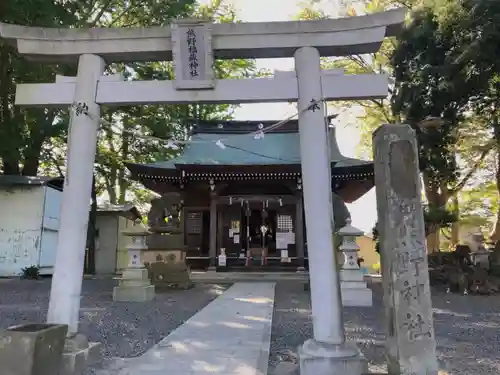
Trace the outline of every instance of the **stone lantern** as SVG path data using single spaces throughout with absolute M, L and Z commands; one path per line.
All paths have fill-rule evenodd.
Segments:
M 341 244 L 338 250 L 344 254 L 344 261 L 340 273 L 342 300 L 344 306 L 359 307 L 368 306 L 372 306 L 372 291 L 368 288 L 362 271 L 358 263 L 358 255 L 359 247 L 355 239 L 365 234 L 362 231 L 352 226 L 350 217 L 348 218 L 345 226 L 337 232 L 341 239 Z
M 129 261 L 127 268 L 123 270 L 122 278 L 119 281 L 119 285 L 113 289 L 113 301 L 143 302 L 152 300 L 155 296 L 155 287 L 151 284 L 148 271 L 141 260 L 142 251 L 147 249 L 146 239 L 150 234 L 147 228 L 141 223 L 137 223 L 121 233 L 131 239 L 127 246 Z

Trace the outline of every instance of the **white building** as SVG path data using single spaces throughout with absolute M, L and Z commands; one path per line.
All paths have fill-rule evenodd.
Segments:
M 46 177 L 6 176 L 0 176 L 0 207 L 2 214 L 0 218 L 0 277 L 15 276 L 21 274 L 24 267 L 39 266 L 41 274 L 49 275 L 53 273 L 55 261 L 60 219 L 60 210 L 62 191 L 62 180 Z

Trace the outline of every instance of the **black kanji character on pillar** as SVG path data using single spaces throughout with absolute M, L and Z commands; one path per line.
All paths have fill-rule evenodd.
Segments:
M 83 102 L 80 102 L 76 104 L 76 107 L 75 112 L 76 116 L 79 116 L 83 114 L 88 115 L 88 110 L 89 108 L 87 104 Z
M 320 106 L 318 101 L 313 98 L 310 102 L 311 103 L 307 110 L 309 110 L 313 112 L 320 109 Z

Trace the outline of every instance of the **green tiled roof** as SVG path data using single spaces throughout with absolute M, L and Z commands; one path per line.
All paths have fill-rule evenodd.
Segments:
M 174 169 L 176 164 L 213 165 L 255 165 L 300 164 L 300 153 L 299 134 L 294 132 L 284 133 L 267 133 L 263 139 L 254 139 L 252 135 L 240 134 L 200 133 L 193 135 L 191 139 L 192 143 L 187 144 L 182 155 L 171 160 L 149 164 L 148 167 Z M 350 158 L 346 158 L 339 154 L 338 160 L 331 160 L 337 168 L 342 167 L 348 167 L 367 164 L 371 162 Z M 223 150 L 215 143 L 219 140 L 227 147 Z
M 180 157 L 168 161 L 155 163 L 149 166 L 161 168 L 175 168 L 175 164 L 223 165 L 258 165 L 281 164 L 300 164 L 300 153 L 299 138 L 297 133 L 276 133 L 266 134 L 264 138 L 260 139 L 254 139 L 252 135 L 232 134 L 214 134 L 200 133 L 194 135 L 191 139 L 192 143 L 187 144 L 183 153 Z M 226 147 L 225 149 L 220 148 L 215 142 L 220 139 Z

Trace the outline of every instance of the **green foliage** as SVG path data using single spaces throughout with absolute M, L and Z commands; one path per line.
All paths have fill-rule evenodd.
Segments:
M 478 203 L 477 192 L 479 188 L 484 196 L 480 199 L 483 210 L 488 211 L 492 208 L 491 199 L 492 187 L 491 180 L 496 186 L 495 199 L 498 200 L 500 189 L 500 119 L 499 115 L 500 101 L 500 25 L 496 21 L 500 16 L 500 4 L 494 1 L 482 0 L 463 0 L 459 1 L 443 0 L 443 8 L 436 12 L 440 25 L 440 32 L 453 33 L 454 37 L 454 51 L 451 55 L 455 66 L 462 67 L 463 71 L 471 77 L 479 77 L 474 88 L 470 90 L 471 112 L 476 124 L 485 135 L 481 152 L 484 161 L 489 162 L 482 166 L 484 170 L 484 176 L 477 185 L 472 188 L 471 194 Z M 500 240 L 500 222 L 498 219 L 492 235 L 493 240 Z M 498 203 L 496 203 L 496 215 L 498 218 Z M 488 224 L 492 222 L 491 217 L 484 224 Z M 495 157 L 489 156 L 492 150 Z M 472 206 L 477 210 L 477 203 Z
M 38 109 L 24 109 L 14 106 L 15 82 L 49 82 L 55 80 L 55 73 L 58 71 L 63 73 L 64 68 L 60 67 L 31 63 L 18 56 L 14 47 L 0 41 L 0 138 L 9 141 L 0 143 L 0 159 L 2 163 L 4 174 L 18 174 L 35 175 L 38 169 L 39 155 L 44 141 L 57 133 L 61 129 L 52 126 L 54 120 L 61 111 Z M 37 0 L 3 0 L 0 16 L 0 21 L 24 25 L 54 27 L 59 25 L 72 24 L 76 23 L 75 6 L 71 1 L 64 5 L 60 2 Z
M 39 279 L 40 276 L 39 267 L 32 265 L 33 266 L 26 267 L 22 269 L 22 278 L 27 279 L 34 280 Z
M 457 139 L 457 129 L 464 117 L 464 112 L 469 109 L 469 93 L 473 85 L 463 70 L 451 63 L 450 50 L 453 45 L 453 33 L 440 32 L 438 21 L 432 9 L 424 8 L 415 12 L 411 24 L 405 29 L 393 54 L 391 62 L 394 70 L 395 84 L 392 100 L 392 109 L 402 117 L 403 121 L 412 125 L 418 130 L 418 123 L 428 116 L 440 117 L 446 120 L 441 127 L 419 131 L 420 165 L 426 175 L 426 184 L 432 184 L 435 191 L 445 186 L 449 187 L 457 181 L 457 164 L 454 149 Z M 441 200 L 438 205 L 443 206 L 447 201 Z
M 150 194 L 139 184 L 130 181 L 125 173 L 125 162 L 146 163 L 168 160 L 178 155 L 182 148 L 167 148 L 167 142 L 155 141 L 140 136 L 150 136 L 163 139 L 187 139 L 190 130 L 199 120 L 230 119 L 235 108 L 232 104 L 210 105 L 190 104 L 188 105 L 150 105 L 132 106 L 115 110 L 108 109 L 102 114 L 106 122 L 102 127 L 96 163 L 96 169 L 99 182 L 108 196 L 110 203 L 122 203 L 132 201 L 138 204 L 147 202 Z M 114 72 L 121 72 L 128 80 L 165 80 L 173 78 L 173 66 L 171 62 L 148 62 L 150 63 L 116 64 L 109 68 Z M 259 74 L 256 69 L 254 60 L 218 60 L 215 64 L 215 76 L 220 79 L 246 78 Z M 217 0 L 208 5 L 194 6 L 192 16 L 211 20 L 218 23 L 238 22 L 232 8 Z
M 118 109 L 102 108 L 103 125 L 100 130 L 96 161 L 96 188 L 98 196 L 106 193 L 111 203 L 122 203 L 131 200 L 139 204 L 147 201 L 151 194 L 141 186 L 128 180 L 124 162 L 146 163 L 169 159 L 177 155 L 180 150 L 169 148 L 162 142 L 147 140 L 143 136 L 152 136 L 167 139 L 186 139 L 191 126 L 197 121 L 207 119 L 229 119 L 235 107 L 228 105 L 192 105 L 134 106 Z M 39 173 L 49 175 L 65 175 L 66 145 L 69 116 L 66 110 L 22 109 L 14 105 L 15 84 L 22 82 L 54 82 L 56 74 L 75 75 L 75 67 L 49 65 L 30 62 L 19 56 L 13 47 L 0 42 L 0 138 L 10 140 L 0 144 L 0 169 L 3 173 L 33 175 Z M 22 25 L 77 28 L 82 27 L 139 27 L 162 26 L 177 18 L 201 18 L 220 23 L 229 22 L 238 22 L 233 8 L 220 0 L 201 5 L 194 0 L 94 0 L 86 2 L 78 0 L 55 1 L 35 0 L 1 0 L 0 21 Z M 123 73 L 128 80 L 141 80 L 172 79 L 173 71 L 171 62 L 150 62 L 131 64 L 113 64 L 107 67 L 107 73 Z M 225 60 L 216 62 L 215 70 L 217 78 L 239 78 L 257 75 L 254 60 Z
M 460 194 L 461 214 L 461 223 L 472 226 L 486 228 L 490 232 L 493 228 L 495 215 L 498 211 L 497 187 L 494 180 L 487 180 L 485 181 L 465 190 Z
M 446 207 L 433 207 L 428 205 L 424 207 L 424 221 L 428 229 L 432 225 L 438 226 L 440 228 L 447 227 L 458 220 L 456 213 L 452 212 Z M 427 229 L 426 232 L 429 232 L 433 230 Z

